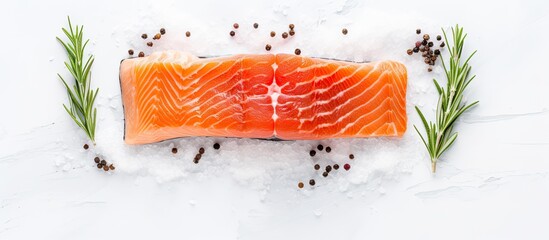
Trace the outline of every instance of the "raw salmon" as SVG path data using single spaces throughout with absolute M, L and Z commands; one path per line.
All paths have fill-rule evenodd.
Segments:
M 397 62 L 387 61 L 368 63 L 357 63 L 318 59 L 286 54 L 255 54 L 201 59 L 186 53 L 174 51 L 154 53 L 148 57 L 123 60 L 120 67 L 120 77 L 125 118 L 125 141 L 129 144 L 145 144 L 173 138 L 191 136 L 209 136 L 255 138 L 304 139 L 319 139 L 353 137 L 400 136 L 405 132 L 407 119 L 405 106 L 406 96 L 407 74 L 405 66 Z

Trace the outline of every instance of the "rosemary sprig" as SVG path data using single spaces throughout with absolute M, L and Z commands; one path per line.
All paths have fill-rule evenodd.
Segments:
M 72 89 L 59 73 L 58 75 L 66 88 L 69 100 L 69 107 L 64 104 L 64 108 L 77 125 L 84 131 L 91 141 L 95 144 L 95 136 L 97 109 L 93 107 L 99 89 L 91 89 L 90 84 L 91 80 L 90 71 L 94 61 L 94 56 L 90 54 L 84 62 L 84 52 L 89 40 L 83 41 L 83 26 L 76 25 L 74 29 L 68 16 L 69 29 L 61 28 L 68 40 L 66 43 L 58 37 L 56 37 L 65 49 L 68 55 L 68 60 L 65 64 L 75 81 Z
M 461 59 L 464 42 L 467 35 L 463 33 L 463 29 L 456 25 L 456 27 L 451 29 L 452 33 L 453 46 L 449 48 L 449 67 L 441 57 L 447 80 L 446 88 L 442 87 L 434 78 L 433 80 L 439 94 L 439 98 L 436 111 L 436 117 L 435 122 L 427 121 L 424 115 L 417 106 L 415 108 L 419 115 L 422 121 L 426 131 L 426 138 L 421 134 L 415 125 L 413 126 L 420 136 L 428 151 L 430 156 L 432 167 L 432 171 L 436 172 L 436 164 L 441 155 L 454 143 L 459 133 L 453 131 L 453 125 L 460 115 L 478 103 L 477 101 L 467 105 L 463 100 L 463 94 L 466 88 L 476 76 L 468 77 L 472 67 L 469 65 L 469 61 L 477 51 L 474 51 L 462 64 Z M 442 29 L 446 43 L 448 43 L 446 32 Z

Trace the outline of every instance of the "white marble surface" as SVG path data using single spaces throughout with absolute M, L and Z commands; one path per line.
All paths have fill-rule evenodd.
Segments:
M 29 1 L 5 2 L 0 10 L 2 56 L 0 60 L 0 107 L 2 114 L 0 118 L 0 239 L 308 239 L 549 239 L 549 80 L 546 76 L 549 35 L 549 4 L 545 1 L 360 1 L 265 1 L 200 2 L 148 1 Z M 117 67 L 128 46 L 123 37 L 125 26 L 140 31 L 139 26 L 151 26 L 151 22 L 168 22 L 175 15 L 188 16 L 190 26 L 258 20 L 262 24 L 294 21 L 297 25 L 303 22 L 350 24 L 350 32 L 369 28 L 368 24 L 357 24 L 371 12 L 382 12 L 386 18 L 403 17 L 406 26 L 448 26 L 460 22 L 470 35 L 468 46 L 480 51 L 472 63 L 477 79 L 468 92 L 468 98 L 481 100 L 481 104 L 459 122 L 460 139 L 441 162 L 437 174 L 431 175 L 427 159 L 410 159 L 414 167 L 376 185 L 358 184 L 348 191 L 319 188 L 305 195 L 288 186 L 271 185 L 259 189 L 249 185 L 237 183 L 232 175 L 221 174 L 195 180 L 195 176 L 163 182 L 148 174 L 134 173 L 104 174 L 91 167 L 88 159 L 81 159 L 77 149 L 82 140 L 59 105 L 65 101 L 64 91 L 54 75 L 62 70 L 63 51 L 54 40 L 67 15 L 86 26 L 88 36 L 94 38 L 91 49 L 97 56 L 93 79 L 102 90 L 101 105 L 108 108 L 110 98 L 118 98 Z M 195 45 L 195 51 L 204 53 L 254 51 L 244 47 L 212 49 L 219 45 Z M 73 163 L 82 162 L 80 167 L 57 166 L 56 160 L 73 155 Z M 427 87 L 430 80 L 413 78 L 409 81 L 422 81 Z M 409 111 L 410 121 L 417 122 L 416 114 Z M 318 47 L 316 54 L 331 53 Z M 208 29 L 195 29 L 196 33 L 208 33 Z M 75 139 L 74 145 L 66 144 L 67 139 Z M 370 38 L 369 43 L 383 45 Z M 390 19 L 377 18 L 381 23 Z M 121 118 L 115 114 L 106 118 Z

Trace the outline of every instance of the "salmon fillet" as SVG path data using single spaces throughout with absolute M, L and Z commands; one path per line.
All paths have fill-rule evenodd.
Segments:
M 129 144 L 145 144 L 173 138 L 191 136 L 208 136 L 254 138 L 307 139 L 318 139 L 352 137 L 401 136 L 406 130 L 406 111 L 405 107 L 407 76 L 405 65 L 391 61 L 368 63 L 355 63 L 318 59 L 286 54 L 254 54 L 202 59 L 183 52 L 168 51 L 154 53 L 148 57 L 123 60 L 120 67 L 120 78 L 125 118 L 125 141 Z

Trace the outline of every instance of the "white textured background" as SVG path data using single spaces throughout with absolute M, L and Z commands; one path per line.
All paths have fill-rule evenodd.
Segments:
M 0 82 L 0 239 L 379 239 L 549 239 L 549 80 L 546 75 L 549 37 L 549 4 L 545 1 L 327 1 L 115 1 L 28 1 L 3 2 L 0 12 L 1 37 Z M 459 139 L 440 164 L 436 175 L 430 174 L 428 161 L 411 127 L 403 140 L 327 141 L 339 149 L 351 149 L 357 154 L 356 165 L 348 174 L 335 175 L 315 189 L 298 191 L 294 185 L 310 177 L 312 165 L 305 152 L 314 142 L 282 143 L 226 139 L 218 156 L 207 157 L 199 169 L 191 170 L 190 158 L 199 144 L 211 145 L 212 139 L 202 138 L 169 142 L 142 147 L 127 147 L 121 142 L 122 120 L 118 80 L 118 65 L 129 47 L 143 48 L 138 33 L 154 31 L 163 25 L 169 30 L 166 39 L 157 49 L 182 49 L 203 55 L 262 52 L 271 28 L 280 33 L 289 22 L 297 25 L 297 36 L 289 42 L 273 42 L 275 52 L 291 52 L 294 47 L 301 47 L 304 55 L 360 60 L 397 59 L 407 64 L 409 72 L 408 110 L 416 103 L 429 113 L 435 100 L 431 77 L 442 77 L 440 68 L 427 75 L 419 59 L 406 56 L 405 51 L 415 40 L 414 28 L 421 27 L 432 33 L 456 23 L 463 25 L 468 33 L 467 51 L 480 50 L 472 62 L 477 78 L 466 95 L 482 102 L 458 123 Z M 92 154 L 81 150 L 83 136 L 61 109 L 67 98 L 55 73 L 65 73 L 62 63 L 66 56 L 54 38 L 66 24 L 65 15 L 70 15 L 75 23 L 84 24 L 86 37 L 92 38 L 90 49 L 97 57 L 93 73 L 94 85 L 101 88 L 99 98 L 98 149 L 119 167 L 114 175 L 97 171 L 91 162 Z M 188 160 L 175 159 L 168 152 L 171 144 L 189 144 L 181 149 Z M 233 22 L 240 22 L 241 31 L 233 41 L 227 37 Z M 259 22 L 261 34 L 254 34 L 250 25 Z M 344 38 L 339 32 L 342 27 L 348 27 L 350 34 Z M 411 124 L 418 122 L 416 114 L 409 110 Z M 189 29 L 194 36 L 185 40 L 182 34 Z M 277 152 L 272 160 L 268 151 Z M 223 164 L 223 158 L 233 159 Z

